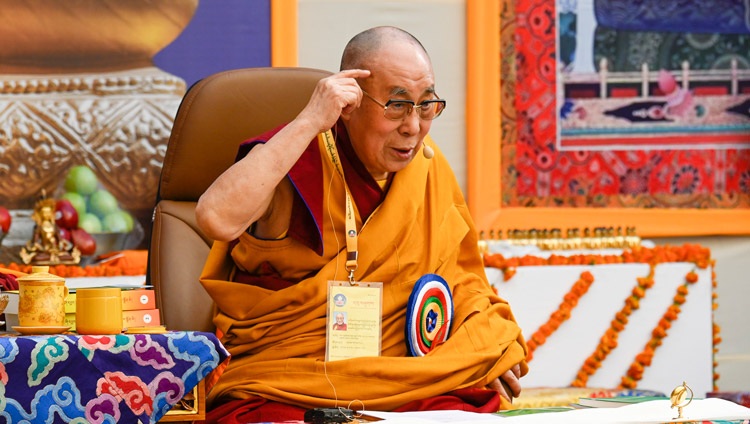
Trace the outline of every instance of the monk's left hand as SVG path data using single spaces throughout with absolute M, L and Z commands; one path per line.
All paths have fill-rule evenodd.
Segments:
M 516 364 L 497 379 L 494 380 L 487 386 L 491 389 L 496 391 L 508 401 L 512 403 L 512 399 L 519 396 L 521 392 L 520 376 L 521 372 L 519 364 Z

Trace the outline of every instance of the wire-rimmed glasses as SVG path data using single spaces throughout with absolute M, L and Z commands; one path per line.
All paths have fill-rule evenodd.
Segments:
M 443 99 L 437 99 L 425 100 L 417 104 L 413 101 L 409 100 L 393 99 L 389 99 L 384 105 L 364 90 L 362 90 L 364 95 L 384 109 L 384 115 L 387 119 L 394 120 L 402 120 L 410 114 L 414 108 L 418 109 L 418 116 L 423 120 L 432 120 L 438 117 L 445 108 L 447 102 Z

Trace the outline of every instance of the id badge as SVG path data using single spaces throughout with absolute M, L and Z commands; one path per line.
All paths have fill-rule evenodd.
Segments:
M 381 282 L 358 282 L 353 285 L 346 281 L 328 281 L 327 311 L 326 361 L 333 361 L 358 357 L 368 357 L 380 356 L 381 350 L 382 316 L 382 298 L 383 288 Z

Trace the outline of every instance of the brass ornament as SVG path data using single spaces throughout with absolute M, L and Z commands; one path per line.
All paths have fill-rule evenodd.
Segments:
M 676 387 L 672 392 L 670 396 L 671 408 L 677 408 L 678 412 L 678 416 L 673 419 L 683 419 L 683 409 L 691 403 L 693 399 L 694 394 L 692 389 L 684 381 L 680 386 Z M 689 399 L 688 396 L 688 391 L 689 393 Z

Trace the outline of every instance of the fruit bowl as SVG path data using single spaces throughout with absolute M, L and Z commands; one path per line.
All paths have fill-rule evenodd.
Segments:
M 96 250 L 92 256 L 96 258 L 101 255 L 115 251 L 126 249 L 126 243 L 131 233 L 94 233 L 90 235 L 96 240 Z
M 130 249 L 134 248 L 140 244 L 144 236 L 143 228 L 139 225 L 135 225 L 133 231 L 125 233 L 121 232 L 113 232 L 91 233 L 92 237 L 96 240 L 96 250 L 93 256 L 97 256 L 115 251 Z
M 87 256 L 82 256 L 81 261 L 81 265 L 85 266 L 94 262 L 102 255 L 112 252 L 136 248 L 143 241 L 144 235 L 144 231 L 142 225 L 136 224 L 131 232 L 109 232 L 91 233 L 92 238 L 96 241 L 96 248 L 94 254 Z

